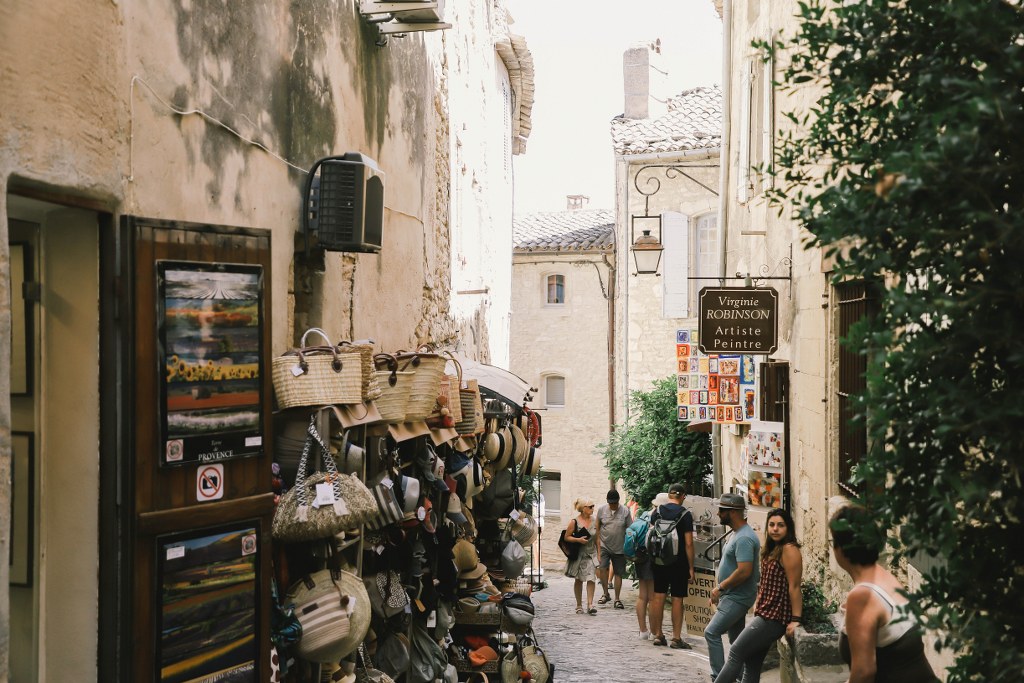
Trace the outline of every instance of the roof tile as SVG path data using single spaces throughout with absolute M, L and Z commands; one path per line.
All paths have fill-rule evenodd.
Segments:
M 602 251 L 614 245 L 614 212 L 610 210 L 598 210 L 580 209 L 560 212 L 541 212 L 528 214 L 515 218 L 513 239 L 515 251 L 520 252 L 543 251 Z
M 722 109 L 722 98 L 721 87 L 715 86 L 693 88 L 669 99 L 667 113 L 655 119 L 629 119 L 620 114 L 611 120 L 611 131 L 615 153 L 625 155 L 670 152 L 718 148 L 721 143 Z

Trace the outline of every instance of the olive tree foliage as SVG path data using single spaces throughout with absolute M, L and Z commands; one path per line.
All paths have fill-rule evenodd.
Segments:
M 683 484 L 690 495 L 710 495 L 708 480 L 713 462 L 708 434 L 687 432 L 688 423 L 677 420 L 677 380 L 674 376 L 654 382 L 652 390 L 631 392 L 629 400 L 632 418 L 629 424 L 617 426 L 606 443 L 601 444 L 597 447 L 605 459 L 612 479 L 621 480 L 626 491 L 642 508 L 648 508 L 656 494 L 667 491 L 670 484 L 678 482 Z
M 780 132 L 775 161 L 776 185 L 769 198 L 782 213 L 790 212 L 810 233 L 808 246 L 820 246 L 836 258 L 835 280 L 854 278 L 876 285 L 878 314 L 856 326 L 846 342 L 868 358 L 867 392 L 858 402 L 858 418 L 867 421 L 870 447 L 854 476 L 862 501 L 877 513 L 897 555 L 935 558 L 913 600 L 915 608 L 958 654 L 949 681 L 1017 682 L 1024 673 L 1024 536 L 1020 522 L 1024 516 L 1024 393 L 1016 386 L 1024 371 L 1024 20 L 1020 2 L 999 0 L 873 0 L 841 3 L 799 2 L 799 29 L 774 46 L 782 70 L 779 87 L 821 93 L 809 110 L 786 112 L 789 132 Z

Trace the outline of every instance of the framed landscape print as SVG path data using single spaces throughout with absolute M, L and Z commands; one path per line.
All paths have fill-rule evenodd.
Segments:
M 249 265 L 159 261 L 157 265 L 158 329 L 162 450 L 160 463 L 165 466 L 201 462 L 217 462 L 261 453 L 263 429 L 261 408 L 265 362 L 261 353 L 264 322 L 262 266 Z

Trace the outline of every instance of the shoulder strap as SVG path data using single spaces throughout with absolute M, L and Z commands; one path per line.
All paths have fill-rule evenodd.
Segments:
M 891 614 L 895 608 L 895 604 L 889 596 L 887 592 L 879 586 L 873 583 L 867 582 L 857 583 L 858 586 L 864 586 L 870 588 L 888 607 Z

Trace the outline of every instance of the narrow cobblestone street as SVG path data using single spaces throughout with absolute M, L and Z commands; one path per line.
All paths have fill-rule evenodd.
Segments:
M 555 570 L 547 570 L 547 588 L 533 592 L 533 598 L 538 611 L 534 626 L 539 643 L 555 666 L 555 683 L 644 683 L 667 680 L 685 683 L 705 683 L 711 679 L 704 637 L 683 634 L 684 639 L 692 646 L 693 650 L 674 650 L 667 647 L 654 647 L 650 641 L 638 640 L 635 610 L 636 592 L 628 581 L 623 584 L 622 599 L 626 609 L 614 609 L 611 604 L 597 605 L 598 615 L 576 615 L 572 581 Z M 762 673 L 761 683 L 778 683 L 780 674 L 776 669 Z M 670 615 L 666 610 L 664 630 L 669 631 Z M 594 598 L 600 597 L 600 584 Z

